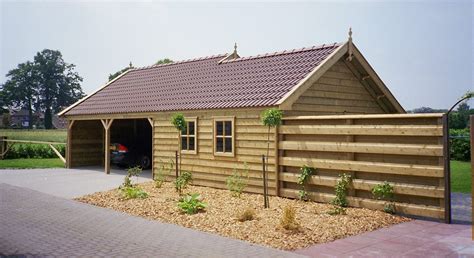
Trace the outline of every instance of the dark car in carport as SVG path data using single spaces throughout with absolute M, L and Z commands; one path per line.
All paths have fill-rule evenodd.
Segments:
M 147 146 L 144 144 L 130 144 L 114 143 L 110 145 L 111 155 L 111 163 L 116 165 L 120 167 L 130 167 L 139 166 L 143 169 L 149 169 L 151 166 L 151 146 Z

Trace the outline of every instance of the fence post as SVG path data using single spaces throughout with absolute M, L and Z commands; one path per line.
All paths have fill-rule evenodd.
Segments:
M 474 115 L 470 115 L 470 137 L 471 155 L 471 175 L 473 175 L 474 176 Z M 474 210 L 474 206 L 471 205 L 472 213 L 470 214 L 474 214 Z M 472 230 L 471 229 L 472 234 L 472 238 L 474 241 L 474 231 Z M 473 176 L 472 179 L 471 185 L 474 185 L 474 178 Z M 473 198 L 474 196 L 474 192 L 471 191 L 471 194 Z
M 0 148 L 1 152 L 0 152 L 2 155 L 1 154 L 0 159 L 4 159 L 4 155 L 7 153 L 4 153 L 6 149 L 6 146 L 7 142 L 5 140 L 8 138 L 5 136 L 1 136 L 0 139 L 0 146 L 1 144 Z
M 444 180 L 445 200 L 445 223 L 451 224 L 451 199 L 450 174 L 450 147 L 449 130 L 449 126 L 448 115 L 444 114 L 442 119 L 443 123 L 443 143 L 444 149 L 443 147 L 444 167 L 444 174 L 445 182 Z

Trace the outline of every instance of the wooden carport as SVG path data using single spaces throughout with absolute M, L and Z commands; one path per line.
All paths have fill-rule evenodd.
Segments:
M 90 119 L 90 117 L 78 117 L 72 120 L 68 120 L 67 133 L 66 166 L 69 168 L 81 166 L 98 165 L 98 158 L 100 158 L 100 165 L 104 165 L 104 171 L 106 174 L 110 174 L 110 151 L 109 147 L 111 143 L 111 128 L 114 121 L 121 119 L 146 119 L 150 123 L 152 137 L 154 132 L 153 118 L 148 116 L 147 117 L 130 115 L 121 115 L 107 118 L 98 116 L 97 119 Z M 153 169 L 153 157 L 151 157 L 152 167 Z M 153 138 L 149 140 L 153 141 Z

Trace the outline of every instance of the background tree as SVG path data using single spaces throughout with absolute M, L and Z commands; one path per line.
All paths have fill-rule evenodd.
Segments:
M 6 74 L 7 80 L 2 89 L 2 98 L 4 103 L 8 106 L 14 109 L 21 108 L 28 109 L 29 121 L 29 128 L 32 128 L 33 113 L 35 104 L 39 101 L 38 95 L 39 93 L 38 72 L 33 63 L 29 61 L 18 65 L 17 68 L 11 70 Z
M 155 64 L 156 65 L 164 64 L 173 63 L 173 60 L 172 60 L 168 58 L 166 58 L 158 60 Z
M 33 123 L 33 112 L 45 112 L 45 118 L 44 125 L 46 129 L 52 128 L 52 119 L 53 113 L 57 113 L 65 107 L 70 105 L 84 96 L 80 83 L 82 79 L 74 70 L 75 66 L 64 61 L 60 52 L 61 51 L 45 49 L 35 55 L 33 62 L 29 61 L 19 64 L 16 68 L 9 71 L 6 76 L 7 80 L 2 87 L 1 92 L 2 99 L 9 108 L 26 108 L 29 112 L 30 129 Z
M 38 79 L 40 98 L 40 105 L 39 105 L 45 114 L 45 119 L 44 123 L 46 129 L 52 129 L 52 114 L 58 112 L 63 108 L 74 103 L 77 100 L 81 98 L 85 95 L 81 89 L 80 82 L 82 82 L 82 78 L 74 71 L 75 65 L 66 63 L 63 59 L 60 51 L 45 49 L 44 51 L 38 52 L 34 58 L 34 62 L 38 75 Z
M 112 74 L 109 74 L 109 82 L 130 69 L 136 68 L 134 67 L 133 66 L 131 62 L 130 62 L 129 66 L 124 68 L 123 69 Z

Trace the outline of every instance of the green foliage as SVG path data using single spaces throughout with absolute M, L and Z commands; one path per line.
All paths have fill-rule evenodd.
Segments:
M 155 64 L 156 65 L 164 64 L 173 63 L 173 60 L 172 60 L 168 58 L 166 58 L 158 60 Z
M 179 113 L 177 113 L 173 115 L 171 119 L 171 122 L 177 130 L 181 132 L 186 131 L 187 125 L 186 126 L 186 121 L 183 114 Z
M 44 144 L 14 144 L 7 153 L 4 159 L 26 159 L 30 158 L 39 159 L 45 158 L 43 159 L 57 158 L 57 156 L 49 146 Z M 61 153 L 64 158 L 65 155 L 65 145 L 56 145 L 55 148 Z
M 182 194 L 182 190 L 186 188 L 189 183 L 192 182 L 192 174 L 189 172 L 184 171 L 174 182 L 176 191 L 181 195 Z
M 165 180 L 165 176 L 164 172 L 165 170 L 165 166 L 163 163 L 161 166 L 157 168 L 154 174 L 154 180 L 156 189 L 157 188 L 161 188 Z
M 270 127 L 274 127 L 280 125 L 281 125 L 282 121 L 283 112 L 280 110 L 276 108 L 272 108 L 266 110 L 262 113 L 261 118 L 263 125 Z
M 472 183 L 471 163 L 469 162 L 451 161 L 451 191 L 454 192 L 468 193 L 470 194 L 472 190 L 472 186 L 471 181 Z
M 329 215 L 346 215 L 346 210 L 345 208 L 340 206 L 334 205 L 333 209 L 328 212 Z
M 124 179 L 124 182 L 121 187 L 125 188 L 129 187 L 133 187 L 133 185 L 131 181 L 131 177 L 134 176 L 138 178 L 138 177 L 142 171 L 142 169 L 138 166 L 134 167 L 132 167 L 127 170 L 127 174 Z
M 255 209 L 248 207 L 242 212 L 239 210 L 237 210 L 238 214 L 237 215 L 237 220 L 241 222 L 254 220 L 256 215 Z
M 148 193 L 147 193 L 143 190 L 140 188 L 131 186 L 121 187 L 122 194 L 124 199 L 133 199 L 138 198 L 143 199 L 148 197 Z
M 122 185 L 123 188 L 131 187 L 133 186 L 131 181 L 130 176 L 126 175 L 128 176 L 125 176 L 124 181 Z
M 8 113 L 3 113 L 2 119 L 2 123 L 5 128 L 9 128 L 11 124 L 11 117 L 10 113 L 6 112 Z
M 394 189 L 392 185 L 385 181 L 384 183 L 376 185 L 372 190 L 372 193 L 375 199 L 380 200 L 385 200 L 386 202 L 384 205 L 384 211 L 388 213 L 393 214 L 395 213 L 395 206 L 393 202 L 394 194 Z
M 20 169 L 29 168 L 64 168 L 64 164 L 59 158 L 51 159 L 33 159 L 29 158 L 31 159 L 12 159 L 0 160 L 0 169 L 11 168 L 22 168 Z
M 182 197 L 178 202 L 178 207 L 184 212 L 191 215 L 203 210 L 207 207 L 207 204 L 203 202 L 202 201 L 201 195 L 197 193 L 192 193 L 194 194 L 188 194 Z
M 300 169 L 301 173 L 298 177 L 298 181 L 297 183 L 302 186 L 302 188 L 298 193 L 300 201 L 301 200 L 307 200 L 307 195 L 306 188 L 307 182 L 311 175 L 314 174 L 315 170 L 314 168 L 311 168 L 305 165 Z
M 296 219 L 296 209 L 292 206 L 289 205 L 284 208 L 282 217 L 280 221 L 280 226 L 285 229 L 288 230 L 295 230 L 299 229 L 299 224 Z
M 468 127 L 469 121 L 469 116 L 470 114 L 474 114 L 474 110 L 470 109 L 469 105 L 465 102 L 461 102 L 463 103 L 460 103 L 456 111 L 450 113 L 449 118 L 449 123 L 450 129 L 463 129 Z
M 336 195 L 335 199 L 333 199 L 331 203 L 337 206 L 343 207 L 347 207 L 348 203 L 347 198 L 347 192 L 349 185 L 351 181 L 351 176 L 345 173 L 340 175 L 336 185 L 335 188 L 335 195 Z
M 108 76 L 109 81 L 113 80 L 114 79 L 123 73 L 129 70 L 129 69 L 133 69 L 134 68 L 130 62 L 130 65 L 124 68 L 123 69 L 112 74 L 109 74 L 109 78 Z
M 247 163 L 244 163 L 244 173 L 240 172 L 241 173 L 238 173 L 236 168 L 233 169 L 233 174 L 226 179 L 226 184 L 228 189 L 231 193 L 233 197 L 240 197 L 243 191 L 247 185 L 248 177 L 249 179 L 248 172 L 249 169 Z
M 450 129 L 449 131 L 451 144 L 450 145 L 450 155 L 452 159 L 460 161 L 470 161 L 471 152 L 470 145 L 470 133 L 468 128 L 464 128 L 466 129 Z

